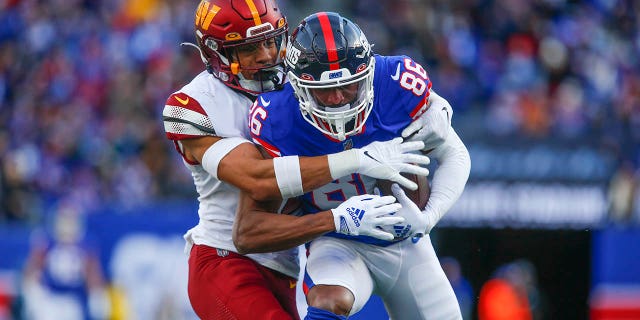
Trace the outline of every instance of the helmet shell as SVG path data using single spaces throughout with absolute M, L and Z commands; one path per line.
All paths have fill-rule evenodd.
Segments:
M 209 71 L 228 85 L 237 89 L 254 93 L 258 93 L 262 90 L 253 90 L 245 88 L 241 85 L 241 70 L 272 70 L 276 67 L 281 66 L 286 46 L 286 40 L 288 33 L 288 26 L 285 18 L 275 2 L 271 0 L 202 0 L 196 9 L 194 21 L 195 25 L 196 41 Z M 275 39 L 279 55 L 273 64 L 262 66 L 241 66 L 234 62 L 231 56 L 235 47 L 259 43 L 270 39 Z M 284 81 L 284 74 L 279 79 L 281 85 Z
M 353 22 L 333 12 L 319 12 L 305 18 L 292 33 L 287 49 L 285 63 L 288 69 L 289 80 L 296 94 L 302 114 L 306 121 L 328 136 L 343 141 L 348 136 L 361 132 L 372 108 L 374 94 L 373 81 L 375 66 L 375 59 L 370 45 L 361 29 Z M 322 90 L 340 90 L 357 83 L 357 92 L 353 100 L 338 106 L 327 106 L 313 93 Z

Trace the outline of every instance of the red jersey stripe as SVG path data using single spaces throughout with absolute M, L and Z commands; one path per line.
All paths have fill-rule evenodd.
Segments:
M 410 114 L 410 117 L 415 120 L 416 119 L 425 112 L 428 108 L 427 101 L 428 103 L 428 97 L 430 93 L 428 90 L 427 92 L 421 100 L 414 108 Z
M 266 150 L 268 154 L 275 158 L 276 157 L 280 157 L 281 153 L 278 148 L 270 144 L 265 141 L 254 136 L 253 138 L 254 142 L 260 145 Z

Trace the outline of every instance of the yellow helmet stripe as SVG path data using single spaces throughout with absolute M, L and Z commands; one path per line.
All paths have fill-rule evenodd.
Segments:
M 219 11 L 221 9 L 219 6 L 213 5 L 212 9 L 208 12 L 205 20 L 203 24 L 204 30 L 207 30 L 211 23 L 214 17 Z
M 256 26 L 262 24 L 258 11 L 253 0 L 245 0 L 245 1 L 249 8 L 251 12 L 254 22 L 254 23 Z

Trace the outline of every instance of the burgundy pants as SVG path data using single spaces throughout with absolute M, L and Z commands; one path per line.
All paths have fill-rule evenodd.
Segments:
M 217 249 L 202 245 L 194 245 L 190 253 L 189 264 L 188 295 L 192 306 L 197 315 L 204 320 L 274 320 L 299 319 L 296 304 L 295 279 L 265 267 L 246 257 L 236 253 L 224 251 L 223 257 L 219 255 Z

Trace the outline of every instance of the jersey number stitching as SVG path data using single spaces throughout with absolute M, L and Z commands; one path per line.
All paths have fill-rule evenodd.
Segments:
M 429 80 L 427 74 L 425 70 L 421 65 L 410 59 L 406 58 L 404 60 L 404 66 L 406 70 L 411 72 L 403 72 L 400 81 L 400 85 L 405 89 L 413 92 L 417 96 L 423 95 L 428 86 L 425 80 Z
M 257 100 L 256 100 L 250 110 L 251 116 L 250 122 L 249 126 L 252 134 L 256 136 L 260 136 L 261 131 L 262 127 L 262 121 L 266 119 L 268 112 L 263 108 L 258 106 Z

